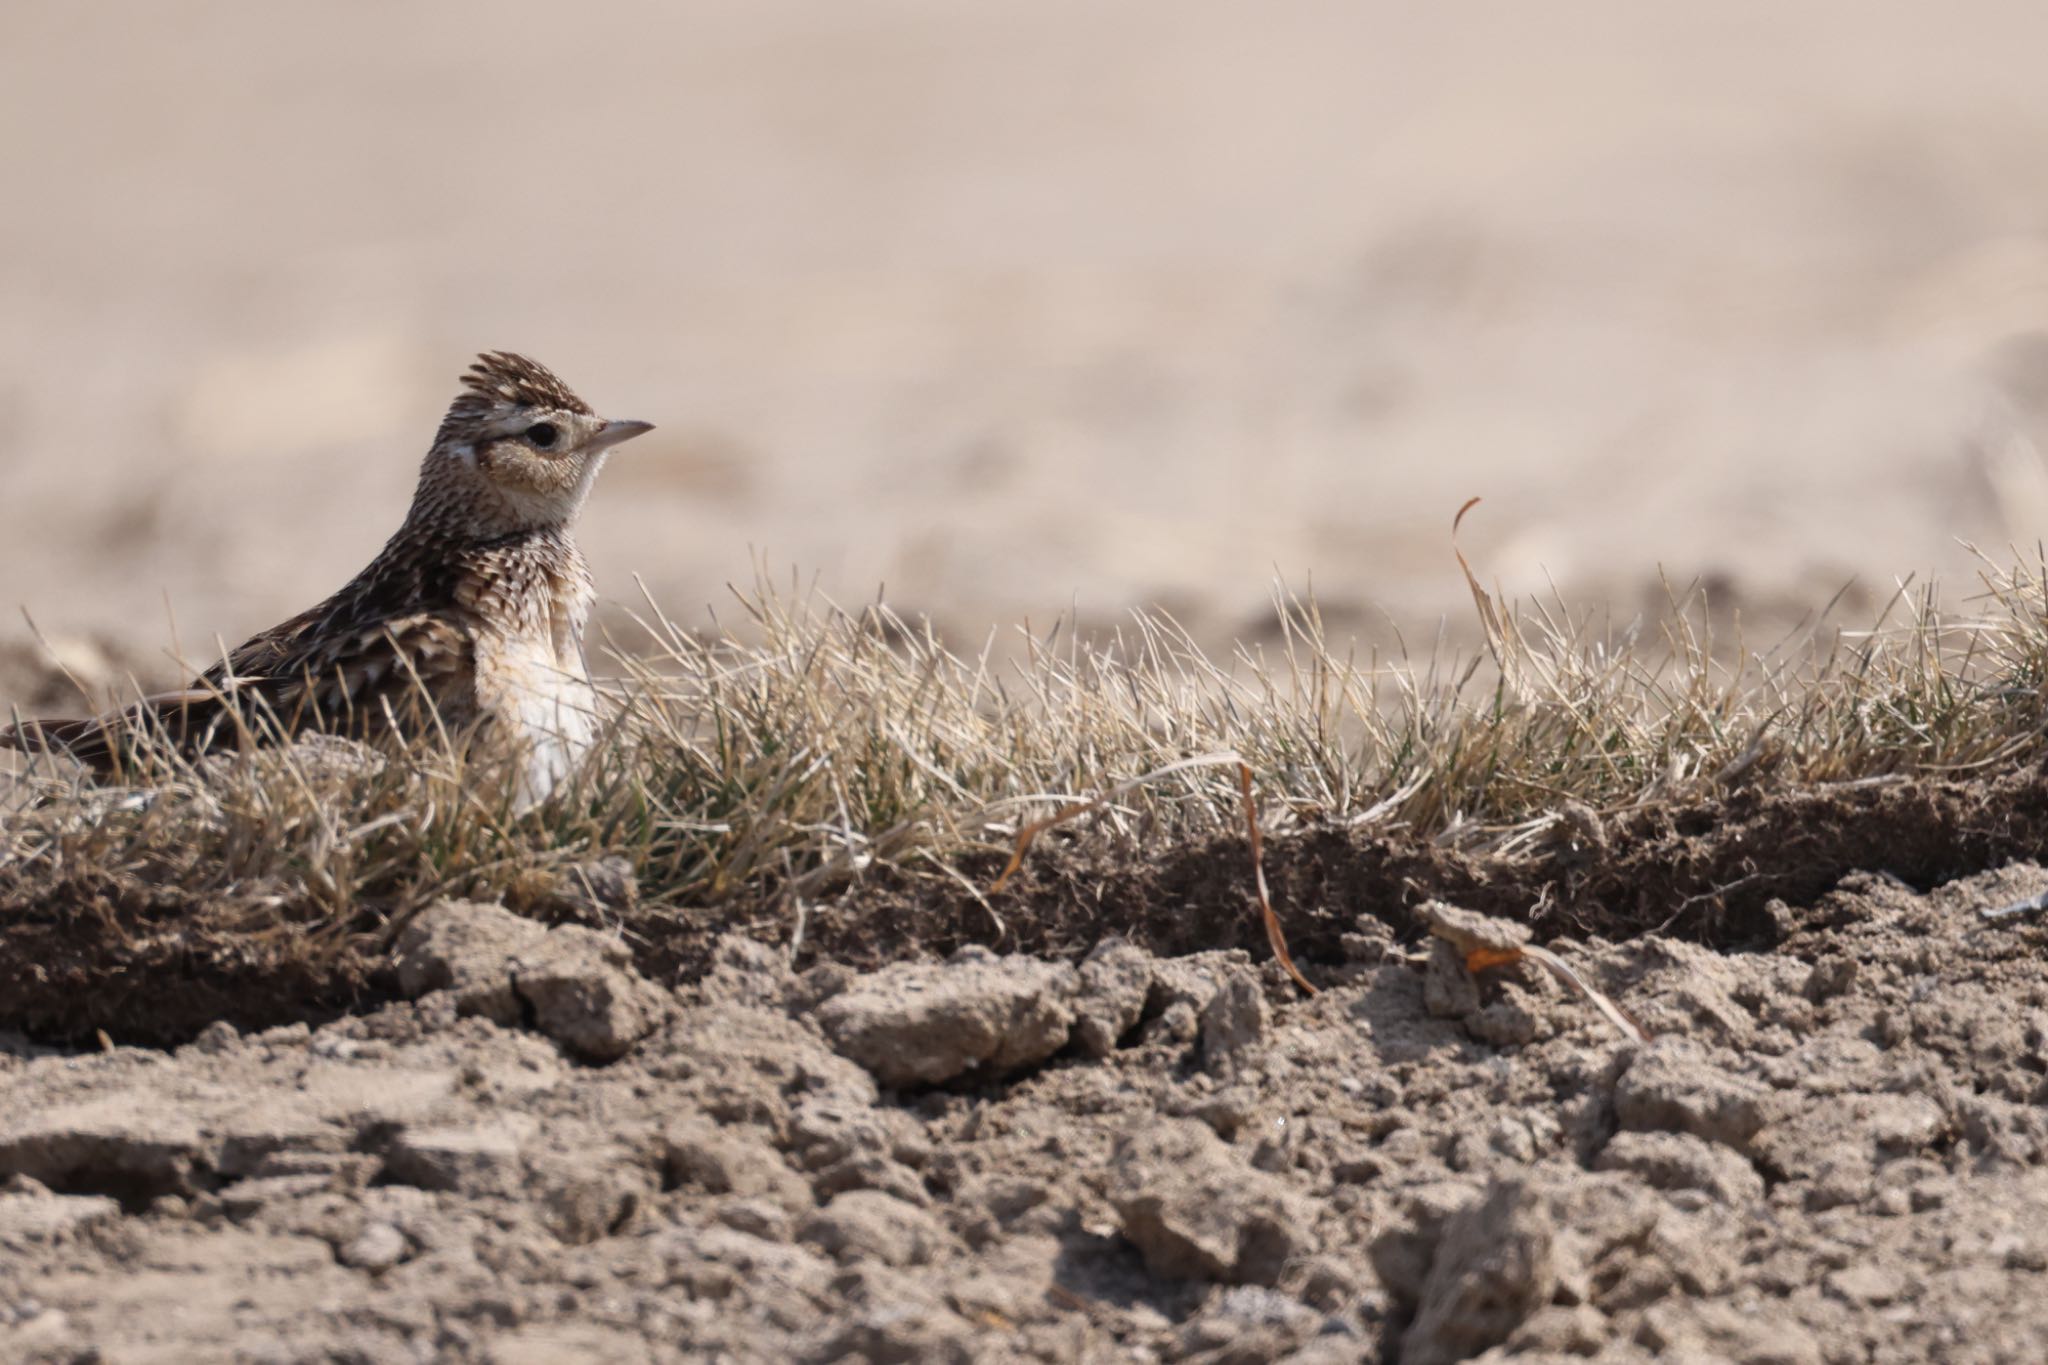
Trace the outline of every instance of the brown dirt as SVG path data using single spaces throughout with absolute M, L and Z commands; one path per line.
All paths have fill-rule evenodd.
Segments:
M 1408 909 L 1430 898 L 1533 924 L 1541 940 L 1561 935 L 1627 938 L 1649 931 L 1718 948 L 1770 948 L 1789 925 L 1773 902 L 1808 903 L 1854 871 L 1877 871 L 1923 889 L 2048 848 L 2048 775 L 2036 769 L 1978 781 L 1911 780 L 1792 792 L 1737 791 L 1718 803 L 1644 808 L 1604 822 L 1563 824 L 1538 847 L 1512 858 L 1469 854 L 1406 837 L 1317 828 L 1269 839 L 1265 871 L 1296 959 L 1309 965 L 1337 963 L 1360 914 L 1370 914 L 1406 940 L 1420 936 Z M 228 901 L 90 872 L 52 878 L 0 872 L 0 1026 L 46 1042 L 87 1042 L 101 1031 L 120 1041 L 154 1045 L 182 1043 L 218 1019 L 244 1029 L 324 1019 L 391 998 L 371 908 L 353 926 L 335 926 L 285 888 Z M 1074 959 L 1113 934 L 1164 956 L 1231 947 L 1265 956 L 1263 934 L 1251 910 L 1249 853 L 1239 837 L 1147 856 L 1082 838 L 1072 843 L 1049 838 L 1035 850 L 1014 887 L 982 903 L 952 879 L 880 873 L 811 913 L 799 960 L 868 968 L 972 945 Z M 640 969 L 657 982 L 684 984 L 703 972 L 718 936 L 731 931 L 786 945 L 792 920 L 778 905 L 756 903 L 709 911 L 652 905 L 623 914 Z M 537 901 L 515 905 L 536 918 L 604 923 L 605 912 Z M 999 864 L 983 859 L 964 871 L 985 886 Z
M 239 903 L 91 871 L 25 883 L 17 870 L 0 872 L 0 1013 L 0 1027 L 46 1042 L 90 1042 L 98 1031 L 127 1042 L 157 1045 L 186 1041 L 217 1020 L 245 1029 L 328 1019 L 369 997 L 370 963 L 363 954 L 304 912 L 252 895 Z
M 1477 981 L 1397 945 L 1394 925 L 1356 912 L 1312 1002 L 1234 950 L 1168 959 L 1126 946 L 1072 966 L 975 950 L 862 974 L 835 963 L 793 976 L 772 948 L 727 937 L 695 983 L 653 995 L 585 928 L 546 930 L 488 906 L 428 910 L 407 931 L 398 999 L 366 1012 L 247 1033 L 219 1023 L 174 1053 L 128 1048 L 72 1055 L 13 1038 L 0 1054 L 0 1357 L 21 1361 L 300 1360 L 1453 1360 L 2021 1361 L 2048 1351 L 2036 1305 L 2048 1272 L 2048 1000 L 2042 923 L 1976 913 L 2048 888 L 2048 872 L 2027 863 L 1920 891 L 1865 873 L 1773 917 L 1783 941 L 1733 952 L 1650 932 L 1619 943 L 1550 942 L 1655 1035 L 1647 1047 L 1622 1042 L 1581 1002 L 1515 969 Z M 595 1067 L 565 1049 L 596 1039 L 625 1055 Z
M 2048 848 L 2048 774 L 2032 769 L 1977 782 L 1917 779 L 1792 791 L 1739 790 L 1716 802 L 1649 807 L 1594 824 L 1564 824 L 1534 850 L 1510 858 L 1471 854 L 1405 836 L 1318 828 L 1268 839 L 1265 867 L 1274 903 L 1299 961 L 1338 962 L 1359 914 L 1370 914 L 1407 940 L 1419 936 L 1409 908 L 1433 898 L 1534 925 L 1540 939 L 1563 935 L 1628 938 L 1650 930 L 1719 948 L 1768 948 L 1785 930 L 1772 901 L 1809 902 L 1855 871 L 1879 871 L 1922 889 Z M 1123 936 L 1163 955 L 1236 947 L 1264 956 L 1264 935 L 1252 910 L 1251 865 L 1245 841 L 1234 836 L 1154 854 L 1047 837 L 1032 853 L 1014 887 L 982 903 L 951 879 L 877 875 L 815 913 L 806 928 L 807 958 L 869 968 L 919 953 L 943 954 L 968 945 L 1076 957 L 1107 935 Z M 673 920 L 644 930 L 643 967 L 659 977 L 689 976 L 700 965 L 710 929 L 678 933 Z M 1001 862 L 990 858 L 965 869 L 977 885 L 989 885 Z M 787 918 L 761 916 L 752 926 L 785 940 Z
M 408 927 L 399 963 L 333 949 L 281 905 L 203 908 L 169 892 L 87 878 L 13 891 L 0 946 L 0 1200 L 0 1359 L 191 1359 L 1100 1359 L 1453 1361 L 1459 1359 L 2030 1360 L 2048 1349 L 2034 1305 L 2048 1273 L 2048 990 L 2045 917 L 1978 915 L 2045 888 L 2048 872 L 2006 858 L 2041 847 L 2041 774 L 1973 783 L 1909 782 L 1803 794 L 1739 793 L 1700 811 L 1639 811 L 1505 861 L 1320 830 L 1273 841 L 1273 889 L 1321 995 L 1306 1001 L 1235 945 L 1254 944 L 1240 842 L 1123 864 L 1080 842 L 1043 849 L 1019 890 L 994 899 L 1008 959 L 962 942 L 995 936 L 985 908 L 908 884 L 866 883 L 808 925 L 810 971 L 792 976 L 780 950 L 676 908 L 628 912 L 639 965 L 583 926 L 544 930 L 495 908 L 431 909 Z M 1652 1032 L 1648 1048 L 1623 1043 L 1581 1002 L 1513 969 L 1476 982 L 1417 949 L 1407 908 L 1428 895 L 1495 912 L 1542 904 L 1537 933 Z M 93 1031 L 186 1043 L 73 1054 L 52 1045 Z M 1069 964 L 1116 927 L 1139 943 Z

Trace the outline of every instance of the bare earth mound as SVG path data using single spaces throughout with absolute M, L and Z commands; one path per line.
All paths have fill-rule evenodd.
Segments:
M 1125 1359 L 1445 1362 L 1464 1359 L 2025 1360 L 2048 1356 L 2038 1305 L 2048 1273 L 2048 993 L 2038 921 L 1978 913 L 2048 888 L 2048 873 L 2026 863 L 1919 891 L 1879 873 L 1742 912 L 1695 936 L 1550 941 L 1655 1036 L 1630 1045 L 1544 977 L 1447 973 L 1329 877 L 1311 973 L 1328 989 L 1306 1002 L 1239 950 L 1173 957 L 1107 944 L 1080 960 L 965 948 L 945 960 L 786 971 L 782 953 L 738 936 L 707 941 L 692 980 L 655 984 L 607 934 L 451 903 L 413 920 L 359 1012 L 242 1033 L 218 1023 L 174 1051 L 57 1052 L 19 1038 L 0 1057 L 0 1356 L 12 1360 L 820 1360 Z M 190 1021 L 173 985 L 157 975 L 127 1011 Z M 1275 852 L 1299 896 L 1304 867 Z

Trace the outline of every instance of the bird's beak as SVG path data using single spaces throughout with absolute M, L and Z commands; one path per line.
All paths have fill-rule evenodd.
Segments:
M 609 420 L 586 443 L 586 450 L 605 449 L 636 437 L 653 429 L 653 424 L 643 421 L 621 420 Z

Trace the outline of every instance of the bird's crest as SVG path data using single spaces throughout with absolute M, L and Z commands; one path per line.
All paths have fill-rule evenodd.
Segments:
M 437 443 L 465 434 L 466 429 L 487 420 L 506 407 L 527 407 L 590 415 L 593 409 L 547 368 L 529 358 L 510 352 L 483 352 L 461 378 L 464 391 L 453 401 L 437 435 Z

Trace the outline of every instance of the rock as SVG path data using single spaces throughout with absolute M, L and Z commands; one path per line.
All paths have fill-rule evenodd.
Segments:
M 815 1017 L 826 1038 L 842 1054 L 869 1070 L 881 1084 L 896 1088 L 944 1083 L 970 1073 L 997 1075 L 1045 1060 L 1066 1043 L 1075 1015 L 1072 999 L 1078 978 L 1072 966 L 1021 956 L 999 958 L 983 950 L 964 950 L 943 964 L 902 963 L 862 977 L 820 1006 Z
M 1895 1270 L 1860 1261 L 1856 1264 L 1829 1273 L 1823 1283 L 1831 1295 L 1861 1307 L 1879 1307 L 1898 1301 L 1908 1295 L 1909 1285 L 1903 1276 Z
M 873 1261 L 892 1266 L 924 1265 L 948 1239 L 938 1222 L 927 1211 L 881 1191 L 861 1189 L 841 1193 L 803 1222 L 798 1237 L 844 1263 Z
M 336 1253 L 342 1264 L 376 1274 L 387 1270 L 401 1262 L 408 1253 L 409 1247 L 404 1235 L 389 1222 L 374 1221 L 366 1224 L 358 1234 Z
M 1763 1198 L 1764 1180 L 1740 1153 L 1689 1134 L 1665 1132 L 1617 1132 L 1595 1162 L 1595 1170 L 1631 1172 L 1659 1191 L 1696 1190 L 1706 1193 L 1718 1203 L 1739 1207 Z
M 1730 1074 L 1704 1058 L 1697 1047 L 1684 1039 L 1660 1039 L 1638 1054 L 1615 1084 L 1615 1113 L 1623 1129 L 1682 1132 L 1743 1151 L 1771 1116 L 1771 1092 L 1762 1083 Z
M 1160 1122 L 1127 1135 L 1116 1144 L 1108 1194 L 1119 1215 L 1122 1234 L 1140 1250 L 1151 1270 L 1164 1276 L 1275 1285 L 1288 1260 L 1313 1252 L 1313 1209 L 1277 1177 L 1253 1169 L 1202 1123 L 1182 1119 Z
M 401 992 L 413 999 L 435 990 L 453 990 L 460 1013 L 481 1015 L 507 1027 L 520 1022 L 520 1001 L 513 988 L 511 961 L 521 953 L 538 945 L 548 935 L 547 927 L 494 904 L 451 900 L 433 904 L 418 915 L 402 930 L 396 946 L 396 965 Z
M 543 940 L 521 952 L 510 965 L 517 997 L 532 1009 L 535 1027 L 572 1053 L 590 1062 L 615 1061 L 656 1028 L 670 1012 L 669 997 L 631 968 L 631 953 L 617 937 L 571 924 L 549 931 Z
M 1112 938 L 1099 943 L 1079 968 L 1080 987 L 1075 1002 L 1076 1019 L 1072 1031 L 1073 1043 L 1083 1055 L 1096 1058 L 1107 1057 L 1140 1020 L 1154 979 L 1151 955 L 1125 940 Z

